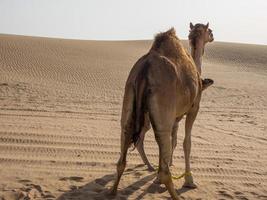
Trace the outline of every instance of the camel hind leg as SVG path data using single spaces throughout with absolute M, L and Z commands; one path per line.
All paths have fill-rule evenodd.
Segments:
M 145 120 L 144 125 L 141 132 L 139 140 L 136 147 L 145 165 L 147 165 L 149 171 L 153 171 L 155 170 L 148 160 L 144 150 L 144 140 L 146 132 L 151 128 L 150 123 L 149 117 L 148 113 L 145 113 Z
M 151 123 L 153 128 L 156 140 L 159 147 L 159 167 L 158 176 L 160 183 L 165 184 L 166 187 L 172 198 L 176 200 L 179 198 L 175 190 L 173 185 L 172 178 L 169 166 L 171 160 L 172 152 L 172 137 L 171 135 L 175 120 L 175 96 L 167 97 L 159 94 L 153 94 L 149 101 L 149 110 Z
M 122 175 L 124 171 L 126 166 L 126 162 L 127 152 L 129 147 L 131 143 L 131 139 L 130 135 L 126 133 L 126 132 L 122 130 L 121 137 L 121 154 L 119 159 L 117 163 L 117 173 L 115 181 L 113 186 L 110 191 L 110 194 L 115 195 L 116 195 L 118 186 Z
M 131 144 L 133 135 L 132 119 L 134 103 L 134 90 L 132 86 L 130 85 L 126 85 L 125 93 L 124 96 L 122 112 L 121 121 L 121 152 L 120 157 L 117 163 L 117 173 L 115 181 L 113 186 L 110 191 L 110 194 L 115 195 L 117 192 L 118 185 L 120 181 L 122 175 L 125 169 L 126 165 L 126 160 L 128 149 Z

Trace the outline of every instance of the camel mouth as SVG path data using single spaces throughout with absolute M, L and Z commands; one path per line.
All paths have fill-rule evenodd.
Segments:
M 211 32 L 209 36 L 210 38 L 210 42 L 213 42 L 214 40 L 214 36 L 212 32 Z
M 214 80 L 207 78 L 203 80 L 203 84 L 206 85 L 212 85 L 214 82 Z
M 213 85 L 214 81 L 212 79 L 206 78 L 207 79 L 202 79 L 202 91 L 206 89 L 210 86 Z

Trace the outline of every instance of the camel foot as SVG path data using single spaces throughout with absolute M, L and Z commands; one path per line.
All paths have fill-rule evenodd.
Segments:
M 189 188 L 193 189 L 198 187 L 196 186 L 198 185 L 194 184 L 192 175 L 186 175 L 185 177 L 185 181 L 183 185 L 183 187 Z
M 197 185 L 193 183 L 189 183 L 185 182 L 183 185 L 183 187 L 193 189 L 197 188 Z

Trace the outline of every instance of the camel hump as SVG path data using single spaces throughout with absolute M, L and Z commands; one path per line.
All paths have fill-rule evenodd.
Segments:
M 166 41 L 169 41 L 175 38 L 177 41 L 178 39 L 176 35 L 176 32 L 174 28 L 172 28 L 164 32 L 161 32 L 156 35 L 155 34 L 155 38 L 151 48 L 155 50 L 161 48 L 162 44 L 166 44 Z M 173 49 L 168 47 L 169 51 L 171 49 Z

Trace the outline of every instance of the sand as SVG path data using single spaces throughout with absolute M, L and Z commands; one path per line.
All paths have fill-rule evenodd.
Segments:
M 120 117 L 124 85 L 129 71 L 137 59 L 148 51 L 152 41 L 83 41 L 4 35 L 0 35 L 0 200 L 31 199 L 79 199 L 83 200 L 94 199 L 110 199 L 106 194 L 114 179 L 115 165 L 119 157 L 120 143 Z M 191 161 L 194 178 L 198 188 L 193 190 L 182 189 L 183 180 L 174 180 L 175 186 L 182 199 L 267 199 L 267 50 L 267 46 L 215 42 L 208 45 L 205 55 L 203 69 L 203 76 L 215 79 L 215 84 L 204 92 L 200 111 L 193 129 Z M 155 173 L 148 172 L 136 150 L 129 153 L 126 171 L 120 183 L 117 199 L 171 199 L 163 185 L 154 184 Z M 182 143 L 184 135 L 184 120 L 178 132 L 178 144 L 174 154 L 174 165 L 171 169 L 174 174 L 181 174 L 184 169 Z M 158 149 L 152 131 L 148 131 L 145 141 L 145 149 L 149 159 L 154 165 L 158 165 Z

